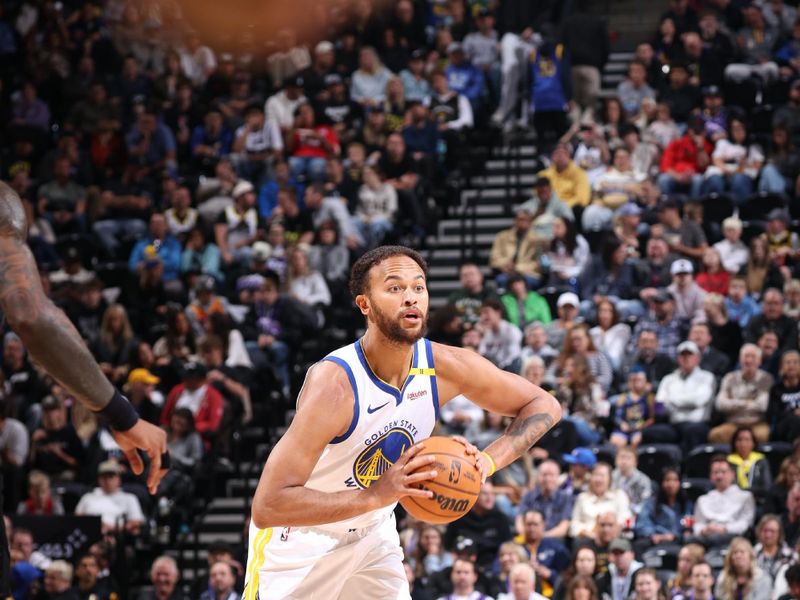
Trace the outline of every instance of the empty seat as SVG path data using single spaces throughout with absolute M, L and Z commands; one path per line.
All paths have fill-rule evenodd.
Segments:
M 780 466 L 785 458 L 791 455 L 793 448 L 791 442 L 774 441 L 759 445 L 758 450 L 765 455 L 770 465 L 770 469 L 773 479 L 776 478 L 780 470 Z
M 614 467 L 617 449 L 613 444 L 605 444 L 600 446 L 595 446 L 591 448 L 596 457 L 598 462 L 604 462 Z
M 678 445 L 671 444 L 646 444 L 639 447 L 637 451 L 638 459 L 638 468 L 652 479 L 658 481 L 663 470 L 668 466 L 673 467 L 680 468 L 682 460 L 682 453 Z
M 683 479 L 681 483 L 681 487 L 689 499 L 696 501 L 698 497 L 710 491 L 713 487 L 710 481 L 706 478 L 699 478 L 693 477 Z
M 647 568 L 662 569 L 676 570 L 677 566 L 677 556 L 681 548 L 680 544 L 663 544 L 650 548 L 642 553 L 642 560 Z
M 709 475 L 709 470 L 711 457 L 716 454 L 721 454 L 728 455 L 730 452 L 730 445 L 726 444 L 706 444 L 693 448 L 685 458 L 683 464 L 684 468 L 683 472 L 688 477 L 707 478 Z

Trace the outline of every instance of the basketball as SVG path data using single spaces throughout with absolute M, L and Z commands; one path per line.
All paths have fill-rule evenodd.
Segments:
M 436 478 L 417 483 L 416 487 L 434 492 L 434 498 L 424 498 L 412 496 L 403 497 L 399 502 L 406 511 L 419 520 L 433 524 L 442 524 L 454 521 L 468 512 L 476 502 L 481 486 L 481 475 L 476 465 L 475 457 L 467 455 L 464 445 L 448 437 L 435 436 L 424 440 L 425 449 L 416 456 L 435 455 L 435 460 L 431 465 L 426 465 L 423 470 L 435 469 L 438 474 Z

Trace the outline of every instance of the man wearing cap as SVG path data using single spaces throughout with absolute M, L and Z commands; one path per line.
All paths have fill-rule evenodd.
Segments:
M 183 383 L 178 384 L 169 392 L 161 416 L 160 423 L 164 428 L 169 426 L 173 412 L 179 408 L 187 408 L 192 411 L 195 418 L 195 430 L 207 439 L 213 436 L 219 429 L 222 419 L 225 403 L 222 396 L 207 380 L 207 370 L 201 363 L 192 361 L 185 365 L 183 371 Z
M 29 464 L 31 468 L 42 471 L 53 479 L 58 481 L 74 479 L 76 474 L 85 455 L 84 447 L 73 426 L 67 419 L 67 410 L 62 400 L 54 395 L 49 395 L 44 398 L 41 403 L 42 410 L 41 427 L 33 432 L 31 436 L 31 450 Z
M 659 203 L 657 207 L 659 222 L 650 233 L 654 236 L 663 236 L 671 252 L 678 254 L 694 262 L 700 261 L 708 246 L 706 236 L 699 224 L 687 218 L 681 218 L 680 205 L 675 198 L 665 197 Z
M 466 97 L 470 101 L 474 114 L 480 110 L 482 97 L 485 92 L 485 79 L 482 71 L 468 60 L 463 45 L 458 42 L 453 42 L 447 47 L 448 59 L 448 66 L 445 68 L 449 89 Z
M 663 442 L 670 443 L 681 443 L 685 454 L 698 445 L 706 442 L 709 428 L 708 423 L 711 413 L 713 396 L 716 385 L 713 374 L 700 368 L 700 350 L 694 342 L 686 341 L 678 345 L 677 352 L 678 369 L 661 380 L 655 400 L 663 405 L 669 418 L 669 424 L 658 423 L 643 430 L 643 443 Z
M 147 368 L 135 368 L 129 373 L 127 381 L 127 393 L 129 394 L 131 403 L 136 409 L 142 419 L 151 423 L 158 424 L 160 416 L 161 408 L 164 402 L 164 395 L 154 387 L 160 383 L 160 378 L 152 373 Z
M 300 72 L 300 76 L 304 79 L 304 90 L 308 98 L 315 102 L 321 99 L 320 96 L 325 94 L 325 89 L 327 86 L 325 82 L 326 77 L 333 72 L 335 57 L 335 48 L 333 42 L 324 40 L 317 43 L 314 49 L 312 64 L 307 68 Z
M 425 62 L 426 56 L 424 51 L 420 49 L 416 49 L 411 54 L 407 68 L 400 71 L 400 77 L 403 84 L 406 101 L 424 101 L 431 93 L 431 87 L 425 73 Z
M 766 245 L 770 260 L 779 267 L 785 280 L 792 279 L 792 270 L 800 254 L 800 236 L 795 232 L 789 230 L 790 216 L 786 210 L 779 208 L 775 208 L 768 213 L 766 231 L 760 235 Z
M 224 296 L 215 294 L 217 285 L 213 277 L 206 275 L 202 275 L 195 280 L 194 291 L 195 297 L 186 308 L 186 313 L 195 334 L 200 339 L 206 332 L 205 328 L 207 320 L 214 314 L 227 314 L 228 310 L 228 301 Z
M 725 107 L 721 89 L 716 85 L 709 85 L 702 88 L 703 100 L 703 107 L 700 113 L 704 121 L 706 134 L 713 140 L 718 140 L 727 136 L 728 120 L 728 113 Z
M 653 297 L 651 303 L 651 313 L 637 321 L 631 340 L 637 341 L 641 332 L 646 329 L 656 332 L 658 342 L 657 351 L 672 358 L 676 357 L 676 349 L 680 341 L 684 339 L 687 331 L 686 323 L 677 315 L 675 308 L 675 299 L 670 291 L 662 288 Z
M 566 334 L 576 322 L 579 314 L 580 301 L 576 293 L 570 292 L 565 292 L 560 295 L 557 301 L 557 312 L 558 318 L 552 321 L 544 327 L 547 337 L 547 344 L 556 349 L 562 348 Z
M 570 454 L 563 455 L 563 462 L 568 465 L 568 474 L 560 489 L 568 491 L 575 497 L 577 496 L 588 488 L 589 478 L 591 471 L 597 463 L 597 459 L 594 453 L 589 448 L 583 447 L 575 447 Z M 570 521 L 572 517 L 572 510 L 570 510 Z M 573 499 L 573 509 L 574 507 L 574 497 Z
M 635 560 L 633 550 L 630 541 L 624 538 L 617 538 L 610 543 L 609 548 L 609 565 L 611 600 L 627 600 L 632 590 L 636 572 L 644 566 L 641 562 Z
M 705 124 L 701 115 L 694 115 L 689 120 L 689 126 L 684 135 L 670 143 L 665 150 L 660 163 L 660 174 L 658 178 L 658 184 L 662 194 L 673 194 L 677 192 L 688 192 L 693 199 L 700 196 L 702 184 L 704 180 L 702 175 L 711 162 L 710 158 L 713 152 L 713 145 L 705 136 Z M 673 71 L 678 70 L 673 67 Z
M 730 442 L 737 426 L 750 426 L 758 443 L 763 443 L 769 440 L 770 428 L 766 420 L 770 390 L 773 384 L 773 377 L 765 371 L 761 370 L 762 352 L 758 346 L 749 343 L 742 346 L 739 353 L 740 369 L 726 374 L 722 380 L 716 399 L 716 410 L 724 416 L 725 422 L 713 428 L 709 434 L 709 442 L 725 444 Z
M 686 259 L 678 259 L 671 264 L 670 271 L 672 278 L 672 284 L 666 287 L 675 300 L 676 314 L 679 318 L 689 322 L 696 322 L 705 321 L 704 304 L 706 293 L 693 279 L 694 268 L 692 263 Z
M 556 197 L 571 208 L 577 206 L 587 206 L 591 199 L 591 189 L 588 176 L 584 170 L 571 159 L 571 149 L 567 143 L 558 143 L 554 148 L 551 154 L 551 165 L 538 173 L 538 177 L 547 179 L 551 185 Z
M 295 76 L 284 81 L 283 88 L 268 99 L 265 104 L 264 111 L 266 115 L 266 122 L 276 122 L 285 135 L 290 131 L 294 124 L 294 116 L 298 106 L 308 101 L 303 92 L 304 84 L 303 77 Z
M 325 91 L 314 104 L 315 112 L 319 115 L 319 124 L 330 126 L 339 138 L 342 145 L 344 145 L 355 137 L 357 132 L 361 127 L 364 115 L 362 106 L 348 97 L 347 90 L 340 74 L 330 73 L 324 78 Z
M 255 206 L 256 198 L 255 190 L 252 184 L 245 180 L 240 180 L 233 189 L 234 204 L 225 208 L 219 216 L 214 226 L 214 234 L 216 243 L 220 250 L 223 262 L 227 267 L 236 262 L 245 264 L 249 261 L 250 247 L 257 237 L 260 220 Z
M 352 75 L 350 91 L 350 97 L 355 101 L 365 106 L 369 106 L 383 103 L 386 97 L 386 85 L 394 74 L 382 64 L 375 49 L 369 46 L 363 46 L 359 53 L 359 67 Z
M 111 532 L 125 531 L 137 535 L 144 521 L 144 516 L 138 500 L 135 495 L 122 491 L 121 486 L 121 467 L 115 460 L 107 460 L 99 464 L 98 471 L 98 487 L 82 496 L 75 509 L 75 514 L 81 516 L 100 516 L 102 521 L 102 529 L 104 533 Z
M 138 241 L 134 247 L 129 258 L 128 265 L 129 271 L 138 275 L 147 267 L 148 260 L 153 258 L 153 254 L 156 254 L 163 264 L 163 272 L 162 279 L 166 282 L 172 282 L 178 280 L 180 272 L 181 256 L 181 249 L 180 242 L 169 233 L 164 213 L 154 212 L 150 219 L 148 236 Z

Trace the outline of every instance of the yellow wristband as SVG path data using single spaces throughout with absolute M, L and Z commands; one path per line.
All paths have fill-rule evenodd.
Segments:
M 496 471 L 496 467 L 495 463 L 493 459 L 486 451 L 482 451 L 481 454 L 485 456 L 485 458 L 489 461 L 491 469 L 489 475 L 489 476 L 493 475 Z

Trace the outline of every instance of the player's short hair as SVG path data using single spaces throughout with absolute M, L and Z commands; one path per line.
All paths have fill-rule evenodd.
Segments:
M 358 296 L 366 292 L 368 285 L 369 273 L 371 269 L 387 259 L 398 256 L 405 256 L 415 261 L 427 276 L 427 264 L 423 257 L 416 251 L 410 248 L 403 246 L 393 245 L 395 246 L 380 246 L 367 252 L 358 259 L 354 264 L 351 270 L 349 286 L 351 294 L 354 299 Z

